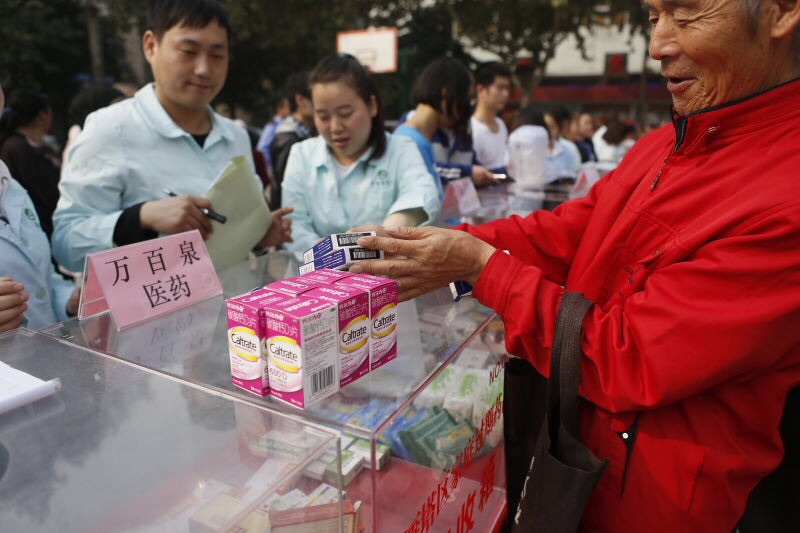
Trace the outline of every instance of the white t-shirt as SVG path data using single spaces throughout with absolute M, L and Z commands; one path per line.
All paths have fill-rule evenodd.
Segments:
M 339 181 L 343 180 L 354 168 L 358 161 L 348 164 L 343 164 L 340 162 L 331 154 L 331 161 L 333 162 L 334 170 L 336 176 Z
M 495 122 L 497 126 L 497 132 L 493 132 L 487 125 L 474 117 L 471 117 L 471 125 L 473 145 L 478 162 L 482 165 L 490 169 L 508 166 L 509 160 L 509 154 L 507 146 L 508 136 L 508 132 L 504 122 L 499 117 L 495 117 Z

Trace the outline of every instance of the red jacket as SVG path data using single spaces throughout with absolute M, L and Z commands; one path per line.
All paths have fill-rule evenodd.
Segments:
M 745 510 L 747 497 L 759 480 L 779 464 L 783 451 L 778 429 L 787 391 L 800 383 L 800 80 L 740 102 L 684 117 L 638 141 L 619 167 L 600 181 L 586 198 L 565 203 L 553 212 L 542 211 L 463 229 L 511 253 L 494 253 L 475 287 L 474 295 L 505 320 L 508 352 L 527 358 L 546 375 L 556 316 L 564 287 L 583 293 L 595 303 L 583 324 L 582 396 L 586 398 L 582 439 L 599 458 L 610 458 L 610 464 L 590 502 L 584 521 L 584 531 L 731 532 Z M 637 412 L 640 417 L 630 455 L 622 434 L 631 429 Z

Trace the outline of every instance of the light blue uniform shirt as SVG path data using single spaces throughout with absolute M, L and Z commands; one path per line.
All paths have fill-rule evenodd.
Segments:
M 8 168 L 0 161 L 0 236 L 0 276 L 7 276 L 23 284 L 26 293 L 30 296 L 25 314 L 28 328 L 37 329 L 67 318 L 66 304 L 75 288 L 74 283 L 65 280 L 55 272 L 51 259 L 48 240 L 40 225 L 34 206 L 25 189 L 11 177 Z
M 368 150 L 344 178 L 337 179 L 334 163 L 325 141 L 321 136 L 305 140 L 292 146 L 284 176 L 282 205 L 294 207 L 292 231 L 294 242 L 287 245 L 289 249 L 299 252 L 309 249 L 318 239 L 331 234 L 344 232 L 355 226 L 382 223 L 389 214 L 420 207 L 427 215 L 427 224 L 435 221 L 441 208 L 434 177 L 429 173 L 418 149 L 411 138 L 387 135 L 387 151 L 380 159 L 367 161 L 372 149 Z
M 135 96 L 89 115 L 84 128 L 70 152 L 69 162 L 63 171 L 59 187 L 61 195 L 54 216 L 53 253 L 60 264 L 73 271 L 82 271 L 86 255 L 114 247 L 113 234 L 118 218 L 124 209 L 140 203 L 165 198 L 164 188 L 179 194 L 203 195 L 232 157 L 245 155 L 256 179 L 249 138 L 242 127 L 208 109 L 213 124 L 202 149 L 192 136 L 174 122 L 157 99 L 153 83 L 139 90 Z
M 554 144 L 553 149 L 548 151 L 546 158 L 546 174 L 548 183 L 556 180 L 560 178 L 570 178 L 577 179 L 579 173 L 581 168 L 581 160 L 580 153 L 576 146 L 573 142 L 563 138 L 559 138 Z

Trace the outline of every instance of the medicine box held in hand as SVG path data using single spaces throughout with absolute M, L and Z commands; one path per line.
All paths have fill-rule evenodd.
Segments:
M 299 272 L 301 276 L 323 268 L 339 270 L 348 268 L 353 263 L 358 261 L 367 260 L 383 259 L 384 255 L 382 250 L 373 250 L 357 247 L 343 248 L 334 251 L 311 262 L 305 263 L 299 267 Z
M 358 246 L 357 242 L 359 238 L 369 236 L 375 236 L 377 232 L 371 231 L 366 232 L 362 232 L 335 234 L 329 236 L 318 242 L 310 249 L 304 252 L 303 259 L 304 263 L 311 262 L 334 251 L 339 249 Z

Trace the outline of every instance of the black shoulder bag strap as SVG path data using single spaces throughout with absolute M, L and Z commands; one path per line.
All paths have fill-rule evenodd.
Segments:
M 545 420 L 531 430 L 537 433 L 530 470 L 519 495 L 509 495 L 509 504 L 519 497 L 517 510 L 510 508 L 510 530 L 516 533 L 541 532 L 554 533 L 572 533 L 577 531 L 587 503 L 606 466 L 605 462 L 599 460 L 580 441 L 580 429 L 578 388 L 580 383 L 581 329 L 584 316 L 593 303 L 578 293 L 566 292 L 563 297 L 557 322 L 551 360 L 550 377 L 547 384 Z M 514 402 L 513 397 L 507 397 L 503 401 Z

